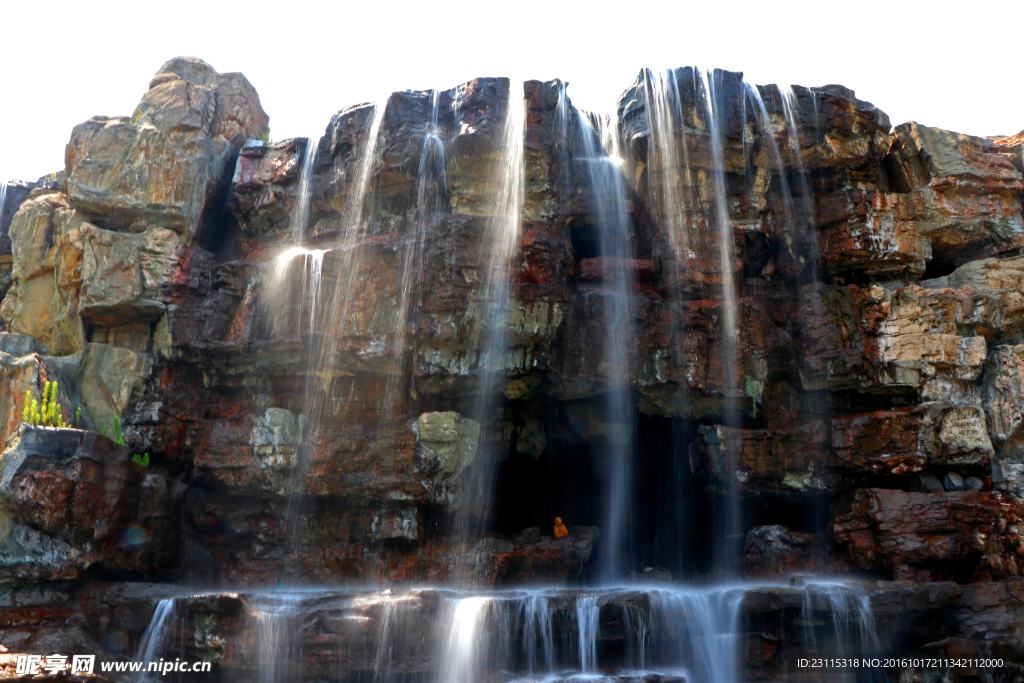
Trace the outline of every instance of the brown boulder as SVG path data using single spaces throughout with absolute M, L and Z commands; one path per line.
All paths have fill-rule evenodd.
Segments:
M 915 213 L 915 204 L 905 195 L 886 193 L 858 188 L 853 188 L 816 198 L 814 204 L 814 220 L 817 227 L 822 270 L 832 277 L 857 280 L 864 278 L 874 280 L 912 280 L 924 273 L 927 264 L 931 259 L 931 245 L 928 239 L 920 233 Z
M 940 264 L 958 265 L 973 260 L 1024 247 L 1024 217 L 1021 213 L 1020 195 L 1024 187 L 1021 171 L 1015 168 L 1015 157 L 1006 148 L 983 138 L 973 137 L 909 122 L 896 127 L 891 138 L 887 161 L 899 191 L 911 193 L 912 201 L 916 204 L 915 217 L 918 232 L 930 241 L 934 260 Z
M 986 339 L 980 333 L 978 316 L 972 316 L 974 301 L 970 290 L 933 290 L 912 286 L 892 291 L 876 285 L 867 287 L 851 285 L 844 287 L 812 286 L 817 289 L 804 297 L 800 313 L 807 342 L 802 377 L 805 389 L 829 388 L 877 392 L 922 392 L 922 397 L 931 400 L 945 399 L 957 402 L 978 403 L 978 398 L 971 388 L 981 373 L 986 358 Z
M 831 446 L 843 469 L 878 474 L 906 474 L 920 471 L 929 465 L 987 464 L 994 451 L 987 435 L 985 416 L 980 406 L 955 406 L 945 403 L 925 403 L 909 408 L 899 408 L 831 419 Z
M 665 301 L 658 298 L 648 299 L 638 313 L 639 360 L 638 381 L 641 392 L 640 411 L 651 414 L 703 416 L 721 414 L 727 401 L 732 401 L 750 412 L 783 421 L 791 418 L 787 400 L 770 400 L 783 384 L 787 384 L 795 356 L 790 322 L 794 308 L 794 299 L 777 292 L 768 292 L 766 296 L 747 296 L 739 299 L 739 338 L 732 344 L 727 344 L 722 302 L 711 300 Z M 597 320 L 570 320 L 565 338 L 572 344 L 562 358 L 569 375 L 595 378 L 601 357 L 593 351 L 601 343 L 594 338 L 604 330 Z M 725 357 L 727 348 L 736 354 L 731 360 Z M 730 367 L 737 373 L 731 378 L 726 371 Z
M 830 489 L 830 478 L 827 473 L 828 457 L 828 424 L 819 421 L 806 424 L 788 431 L 744 430 L 717 425 L 697 427 L 697 436 L 690 446 L 690 462 L 692 471 L 702 480 L 726 487 L 736 486 L 742 492 L 756 495 L 768 492 L 787 497 L 800 497 L 817 495 Z
M 577 577 L 587 561 L 600 534 L 596 527 L 577 526 L 570 529 L 567 536 L 556 539 L 544 537 L 534 543 L 522 543 L 502 542 L 494 544 L 492 539 L 485 539 L 469 551 L 476 564 L 476 572 L 486 585 L 503 586 L 541 583 L 559 585 Z
M 308 155 L 317 149 L 306 140 L 292 139 L 268 144 L 253 144 L 243 147 L 236 163 L 228 205 L 228 209 L 236 221 L 244 238 L 257 238 L 271 236 L 282 236 L 292 227 L 299 202 L 299 182 L 303 165 L 308 162 Z
M 743 572 L 748 579 L 778 579 L 801 573 L 820 574 L 826 567 L 826 555 L 821 539 L 813 534 L 796 532 L 780 525 L 758 526 L 747 532 L 744 549 Z
M 178 531 L 176 504 L 183 489 L 156 472 L 145 472 L 132 462 L 130 450 L 94 433 L 80 430 L 36 427 L 23 423 L 8 441 L 8 447 L 0 458 L 0 502 L 6 522 L 3 558 L 15 579 L 77 578 L 94 565 L 110 570 L 127 570 L 151 577 L 165 575 L 173 569 Z
M 10 233 L 13 259 L 13 284 L 4 299 L 0 311 L 8 331 L 34 337 L 40 350 L 57 355 L 66 355 L 83 348 L 84 332 L 78 312 L 78 291 L 82 253 L 80 229 L 83 224 L 80 215 L 73 209 L 63 194 L 47 193 L 25 202 L 12 220 Z
M 898 578 L 920 578 L 928 580 L 949 576 L 957 563 L 966 563 L 970 568 L 996 576 L 1018 576 L 1024 571 L 1024 503 L 997 492 L 964 491 L 937 493 L 915 493 L 896 490 L 871 488 L 856 490 L 848 511 L 835 519 L 833 529 L 840 555 L 855 567 L 892 570 Z M 939 561 L 949 568 L 932 571 Z
M 260 138 L 267 133 L 267 117 L 253 88 L 241 74 L 220 74 L 196 58 L 176 58 L 163 65 L 131 118 L 96 117 L 75 127 L 65 153 L 68 198 L 73 206 L 98 225 L 109 230 L 137 232 L 152 227 L 171 228 L 188 242 L 197 233 L 219 194 L 226 163 L 247 138 Z

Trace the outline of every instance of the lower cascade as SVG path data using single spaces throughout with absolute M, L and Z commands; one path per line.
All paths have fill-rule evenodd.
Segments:
M 1024 135 L 971 136 L 910 122 L 900 124 L 844 86 L 755 85 L 729 70 L 644 69 L 604 111 L 580 111 L 566 82 L 483 77 L 446 88 L 403 92 L 336 111 L 321 135 L 274 141 L 255 87 L 240 73 L 220 73 L 198 58 L 177 57 L 162 65 L 131 116 L 91 118 L 72 130 L 62 171 L 0 186 L 0 680 L 370 683 L 720 683 L 826 681 L 917 683 L 1020 683 L 1024 671 Z
M 226 680 L 360 680 L 460 682 L 481 681 L 702 681 L 730 683 L 745 679 L 741 671 L 758 674 L 759 654 L 749 652 L 752 637 L 763 639 L 767 652 L 782 648 L 793 658 L 849 657 L 862 652 L 865 660 L 885 657 L 885 632 L 876 628 L 875 611 L 892 614 L 925 596 L 920 589 L 850 585 L 832 582 L 799 587 L 747 584 L 700 588 L 674 586 L 490 591 L 485 594 L 440 589 L 384 590 L 313 590 L 179 596 L 160 600 L 141 643 L 137 662 L 196 660 L 200 649 L 216 643 L 235 643 L 223 650 L 219 664 Z M 880 680 L 882 666 L 865 665 L 861 671 L 833 672 L 831 680 Z

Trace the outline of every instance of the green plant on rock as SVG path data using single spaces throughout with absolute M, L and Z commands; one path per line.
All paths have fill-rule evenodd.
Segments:
M 142 455 L 136 454 L 132 456 L 132 462 L 141 469 L 148 467 L 150 462 L 148 452 Z
M 63 409 L 57 400 L 58 382 L 46 381 L 42 396 L 42 403 L 32 397 L 31 390 L 26 390 L 25 399 L 22 416 L 24 421 L 37 426 L 47 426 L 63 428 L 68 426 L 63 417 Z
M 115 415 L 113 419 L 113 426 L 112 430 L 113 434 L 111 438 L 119 445 L 125 445 L 122 430 L 122 426 L 119 417 Z M 108 436 L 108 427 L 104 427 L 102 431 L 102 436 Z

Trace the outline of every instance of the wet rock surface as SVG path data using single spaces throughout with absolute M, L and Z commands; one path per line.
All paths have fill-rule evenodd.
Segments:
M 80 578 L 88 569 L 129 572 L 143 576 L 164 576 L 173 571 L 180 542 L 179 509 L 185 486 L 158 473 L 143 472 L 132 460 L 129 449 L 98 435 L 82 430 L 35 427 L 22 423 L 8 440 L 0 471 L 0 502 L 5 524 L 2 556 L 5 567 L 4 583 L 16 583 L 29 580 L 59 580 Z
M 946 477 L 944 493 L 917 493 L 883 489 L 858 489 L 854 495 L 850 511 L 836 518 L 833 529 L 841 552 L 855 566 L 866 568 L 885 567 L 901 578 L 952 578 L 963 578 L 966 573 L 978 576 L 1012 577 L 1020 575 L 1024 549 L 1021 536 L 1022 501 L 999 492 L 965 491 L 960 477 Z M 946 560 L 949 565 L 935 564 Z
M 781 525 L 771 525 L 754 528 L 747 532 L 745 541 L 743 562 L 744 576 L 753 579 L 772 579 L 787 578 L 795 574 L 816 574 L 826 569 L 827 557 L 822 539 L 812 534 L 795 532 Z
M 608 559 L 624 576 L 709 574 L 721 535 L 745 540 L 743 567 L 748 576 L 783 580 L 794 574 L 851 571 L 922 582 L 875 585 L 868 596 L 877 616 L 912 615 L 900 635 L 888 622 L 882 632 L 909 652 L 1001 653 L 1019 663 L 1019 577 L 1024 571 L 1022 331 L 1024 320 L 1021 136 L 986 140 L 906 122 L 892 130 L 885 114 L 844 87 L 749 86 L 737 73 L 675 70 L 672 111 L 656 97 L 659 75 L 646 70 L 624 94 L 612 119 L 577 117 L 562 83 L 479 78 L 443 91 L 410 91 L 336 112 L 320 138 L 267 141 L 268 118 L 248 80 L 186 57 L 161 66 L 132 116 L 93 118 L 72 130 L 63 171 L 37 183 L 8 185 L 0 215 L 0 440 L 0 558 L 5 605 L 0 641 L 10 652 L 61 646 L 108 653 L 104 638 L 119 629 L 138 642 L 167 583 L 268 587 L 283 582 L 466 582 L 481 586 L 587 583 L 607 547 L 608 463 L 619 449 L 636 447 L 631 556 Z M 797 586 L 746 592 L 745 677 L 792 681 L 801 632 L 838 605 Z M 347 672 L 372 668 L 380 603 L 319 596 L 294 632 L 310 643 L 310 661 L 288 663 L 311 680 L 346 656 Z M 168 650 L 210 660 L 241 678 L 252 674 L 254 651 L 243 639 L 268 597 L 223 595 L 187 598 L 189 624 Z M 601 656 L 626 662 L 625 622 L 651 610 L 651 593 L 598 597 Z M 500 233 L 514 193 L 506 136 L 522 95 L 522 194 L 515 233 Z M 67 431 L 24 424 L 24 407 L 56 379 Z M 428 590 L 405 597 L 422 632 L 437 630 L 442 595 Z M 631 241 L 627 253 L 608 253 L 599 227 L 619 211 Z M 389 664 L 398 675 L 421 673 L 437 652 L 412 647 Z M 554 628 L 573 632 L 577 595 L 559 594 Z M 604 197 L 592 168 L 612 162 L 622 191 Z M 615 328 L 631 330 L 622 362 L 608 362 Z M 735 496 L 737 528 L 723 531 L 712 518 Z M 632 415 L 609 415 L 609 395 L 626 395 Z M 555 515 L 574 526 L 566 539 L 547 537 Z M 126 578 L 164 582 L 147 588 L 104 583 Z M 500 283 L 494 265 L 503 248 L 512 253 Z M 608 157 L 592 158 L 600 137 Z

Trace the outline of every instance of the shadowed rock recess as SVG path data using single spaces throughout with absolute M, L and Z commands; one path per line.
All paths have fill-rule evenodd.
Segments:
M 553 681 L 591 674 L 609 681 L 1024 681 L 1024 136 L 977 138 L 910 122 L 893 127 L 884 113 L 842 86 L 780 88 L 747 84 L 739 73 L 643 70 L 607 116 L 576 111 L 563 83 L 480 78 L 444 91 L 408 91 L 336 112 L 319 138 L 269 141 L 269 119 L 248 79 L 181 56 L 162 65 L 131 116 L 95 117 L 72 129 L 62 170 L 38 181 L 6 183 L 0 199 L 0 679 L 34 680 L 17 662 L 21 655 L 97 654 L 96 671 L 71 680 L 142 680 L 99 664 L 182 659 L 212 663 L 210 672 L 168 674 L 180 681 Z M 831 672 L 799 665 L 800 657 L 913 656 L 897 665 Z M 65 428 L 32 416 L 51 382 Z M 569 534 L 554 538 L 556 515 Z

